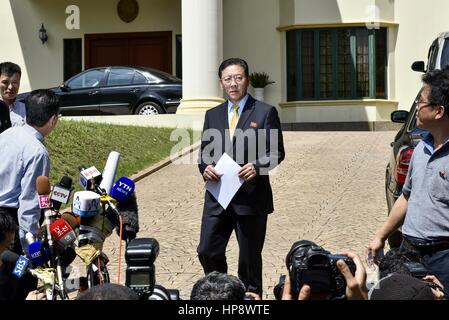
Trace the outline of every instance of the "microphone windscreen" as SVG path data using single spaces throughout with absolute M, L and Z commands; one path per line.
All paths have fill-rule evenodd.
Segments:
M 67 176 L 63 176 L 60 181 L 60 185 L 69 189 L 71 188 L 72 184 L 72 180 L 71 178 Z
M 109 155 L 102 175 L 103 179 L 100 184 L 100 188 L 104 189 L 108 195 L 110 194 L 113 183 L 118 165 L 120 157 L 120 153 L 116 152 L 117 151 L 112 151 Z
M 30 258 L 31 261 L 33 266 L 36 267 L 40 266 L 44 264 L 48 261 L 50 260 L 50 256 L 48 248 L 45 247 L 41 241 L 35 241 L 28 246 L 28 250 Z
M 72 228 L 73 229 L 79 228 L 81 220 L 80 222 L 80 216 L 76 216 L 70 213 L 67 212 L 62 214 L 61 218 L 65 220 Z
M 111 190 L 110 196 L 116 200 L 120 203 L 124 203 L 130 198 L 133 193 L 135 188 L 135 184 L 134 181 L 126 177 L 121 177 L 116 181 Z
M 76 257 L 76 253 L 74 248 L 70 247 L 68 247 L 62 252 L 61 252 L 59 256 L 60 256 L 61 262 L 64 266 L 68 266 L 69 265 L 74 261 Z
M 51 187 L 49 182 L 49 178 L 46 176 L 38 176 L 36 180 L 36 189 L 39 195 L 47 195 L 51 193 Z
M 133 239 L 139 230 L 138 208 L 137 201 L 134 191 L 130 198 L 126 202 L 118 204 L 118 208 L 122 216 L 122 221 L 124 228 L 124 239 L 128 238 Z M 116 231 L 119 232 L 119 230 L 117 227 Z
M 5 250 L 1 255 L 1 260 L 3 264 L 8 266 L 12 265 L 16 265 L 15 264 L 19 258 L 19 255 L 16 253 L 9 250 Z

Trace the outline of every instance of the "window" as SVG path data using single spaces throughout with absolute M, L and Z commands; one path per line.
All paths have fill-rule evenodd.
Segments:
M 64 67 L 64 82 L 82 71 L 82 39 L 64 39 L 63 42 Z
M 132 69 L 120 68 L 111 68 L 109 74 L 107 84 L 107 86 L 114 86 L 129 85 L 132 83 L 134 75 L 134 70 Z
M 133 84 L 144 84 L 148 82 L 147 78 L 142 74 L 141 73 L 136 71 L 134 75 L 133 82 Z
M 103 77 L 105 69 L 97 69 L 90 71 L 86 72 L 75 78 L 68 83 L 68 86 L 73 89 L 78 89 L 87 88 L 98 87 Z
M 288 31 L 286 35 L 287 43 L 287 101 L 375 98 L 383 99 L 387 97 L 386 87 L 387 65 L 387 36 L 386 29 L 382 28 L 374 30 L 359 27 L 355 28 L 315 29 L 294 30 Z

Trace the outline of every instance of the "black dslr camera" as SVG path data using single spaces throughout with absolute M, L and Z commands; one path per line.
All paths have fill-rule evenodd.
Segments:
M 136 238 L 129 242 L 125 253 L 125 257 L 127 265 L 126 272 L 126 285 L 137 293 L 142 300 L 180 300 L 179 295 L 179 290 L 173 289 L 168 289 L 156 284 L 155 271 L 155 267 L 154 263 L 159 253 L 159 244 L 157 240 L 153 238 Z
M 301 240 L 294 243 L 286 257 L 286 265 L 289 271 L 292 293 L 298 295 L 303 285 L 306 284 L 310 286 L 312 293 L 324 293 L 329 294 L 329 299 L 333 300 L 345 298 L 346 282 L 335 263 L 341 259 L 347 264 L 353 274 L 355 274 L 356 267 L 352 259 L 348 257 L 340 255 L 334 255 L 317 245 L 313 242 L 305 240 Z M 276 299 L 280 300 L 285 279 L 281 277 L 280 282 L 274 289 Z

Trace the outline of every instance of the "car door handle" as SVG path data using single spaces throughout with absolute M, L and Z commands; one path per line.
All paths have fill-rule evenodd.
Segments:
M 89 95 L 95 95 L 99 93 L 99 91 L 98 90 L 94 90 L 94 91 L 89 92 Z
M 133 89 L 129 91 L 132 93 L 135 93 L 140 92 L 140 89 L 136 88 Z

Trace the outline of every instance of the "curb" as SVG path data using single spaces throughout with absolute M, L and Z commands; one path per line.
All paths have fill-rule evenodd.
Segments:
M 190 153 L 191 153 L 199 148 L 201 144 L 201 141 L 197 141 L 199 142 L 195 143 L 188 147 L 183 149 L 176 154 L 177 155 L 172 155 L 162 160 L 154 165 L 135 174 L 130 177 L 134 182 L 138 182 L 144 178 L 149 176 L 154 173 L 169 165 L 180 158 Z

